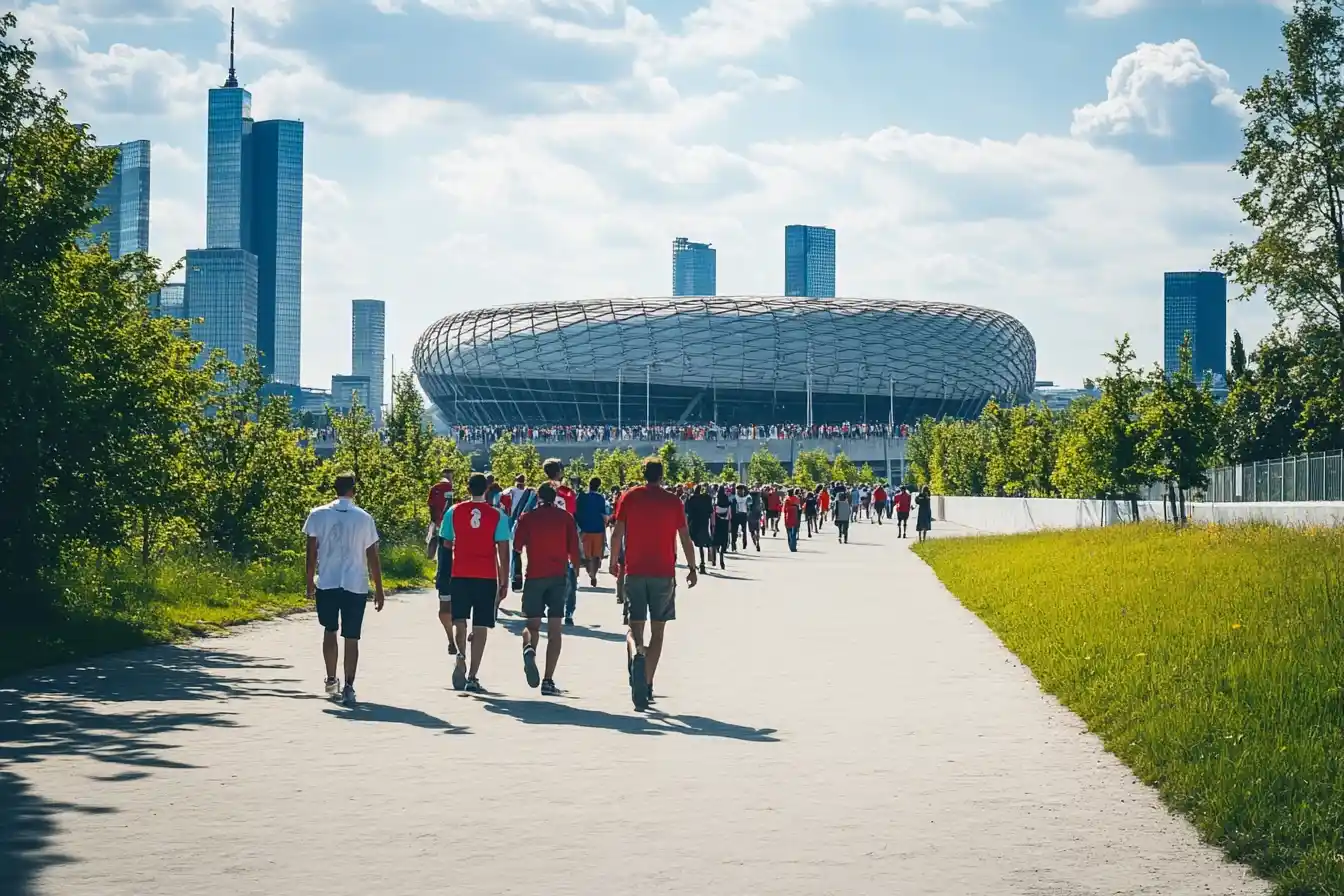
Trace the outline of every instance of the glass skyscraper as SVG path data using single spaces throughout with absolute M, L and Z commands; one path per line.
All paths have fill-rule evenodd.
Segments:
M 716 259 L 716 251 L 710 244 L 692 242 L 684 237 L 676 237 L 673 243 L 673 296 L 717 296 Z
M 836 268 L 835 257 L 835 230 L 824 227 L 801 225 L 788 225 L 785 229 L 785 296 L 798 297 L 835 297 Z
M 1169 272 L 1164 275 L 1164 370 L 1172 372 L 1179 368 L 1179 350 L 1186 333 L 1190 333 L 1193 352 L 1193 369 L 1197 377 L 1213 374 L 1225 377 L 1227 370 L 1227 283 L 1225 275 L 1219 272 L 1203 271 L 1199 272 Z
M 186 254 L 186 291 L 188 316 L 192 319 L 191 330 L 192 339 L 203 343 L 202 362 L 216 349 L 221 349 L 231 363 L 242 364 L 247 346 L 257 346 L 258 314 L 258 268 L 256 256 L 241 248 L 189 249 Z
M 206 251 L 229 250 L 252 257 L 248 263 L 236 255 L 200 256 L 218 275 L 231 270 L 237 277 L 251 277 L 251 284 L 227 282 L 214 275 L 188 279 L 187 302 L 191 317 L 201 317 L 205 308 L 216 314 L 253 311 L 252 324 L 242 320 L 206 326 L 201 332 L 252 332 L 251 343 L 259 352 L 263 371 L 275 382 L 297 386 L 300 378 L 301 330 L 302 233 L 304 127 L 300 121 L 252 121 L 250 93 L 239 85 L 233 63 L 231 34 L 229 77 L 223 86 L 208 91 Z M 196 294 L 195 289 L 217 289 L 225 292 Z M 232 356 L 234 346 L 219 344 Z M 217 345 L 207 342 L 207 351 Z
M 151 150 L 149 140 L 140 140 L 109 147 L 119 151 L 113 179 L 98 191 L 94 205 L 107 211 L 106 215 L 90 229 L 95 240 L 106 236 L 110 253 L 114 259 L 139 251 L 149 252 L 149 238 L 151 169 Z
M 185 283 L 167 283 L 151 297 L 151 307 L 153 315 L 157 317 L 168 317 L 180 319 L 186 319 L 185 296 Z
M 357 378 L 361 377 L 367 380 L 368 386 L 362 398 L 374 416 L 376 424 L 381 425 L 386 394 L 384 362 L 385 354 L 385 302 L 377 299 L 363 299 L 352 301 L 352 375 Z

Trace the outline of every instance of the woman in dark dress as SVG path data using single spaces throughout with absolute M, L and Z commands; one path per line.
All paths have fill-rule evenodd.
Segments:
M 926 539 L 932 524 L 931 509 L 931 495 L 929 487 L 925 485 L 920 490 L 915 499 L 917 510 L 916 528 L 918 540 L 922 542 Z
M 711 521 L 714 511 L 714 502 L 707 493 L 704 484 L 696 485 L 694 493 L 686 500 L 685 507 L 689 530 L 693 543 L 699 550 L 700 561 L 698 570 L 704 574 L 706 565 L 706 552 L 714 550 L 711 534 Z
M 731 535 L 733 506 L 728 491 L 725 487 L 720 487 L 714 507 L 713 526 L 713 545 L 710 557 L 710 565 L 713 566 L 716 555 L 720 569 L 726 568 L 725 558 Z

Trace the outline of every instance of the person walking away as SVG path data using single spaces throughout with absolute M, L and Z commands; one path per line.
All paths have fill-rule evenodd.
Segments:
M 807 533 L 809 538 L 813 537 L 814 532 L 819 529 L 818 522 L 819 503 L 815 491 L 805 491 L 803 499 L 804 505 L 804 514 L 806 519 Z
M 576 569 L 580 563 L 578 531 L 570 514 L 556 507 L 556 491 L 550 483 L 544 483 L 537 491 L 538 506 L 521 520 L 514 535 L 514 547 L 526 555 L 527 567 L 522 600 L 522 612 L 527 624 L 523 632 L 523 662 L 526 681 L 531 688 L 540 686 L 543 696 L 559 696 L 554 676 L 562 646 L 562 626 L 569 583 L 568 569 L 571 564 Z M 547 621 L 547 648 L 544 678 L 538 671 L 536 655 L 543 614 Z M 600 499 L 600 481 L 594 478 L 585 497 L 594 494 Z M 597 555 L 600 561 L 601 551 L 599 546 Z
M 898 538 L 908 538 L 908 524 L 912 497 L 907 487 L 903 484 L 895 493 L 893 497 L 893 503 L 898 531 Z
M 711 557 L 711 567 L 716 556 L 721 570 L 726 568 L 726 554 L 729 543 L 731 524 L 732 504 L 726 488 L 720 488 L 715 501 L 713 521 L 713 551 Z
M 644 464 L 645 484 L 627 492 L 616 511 L 614 541 L 624 539 L 626 550 L 627 601 L 625 609 L 629 628 L 627 639 L 628 673 L 634 707 L 644 710 L 654 698 L 653 685 L 663 648 L 666 623 L 675 619 L 676 550 L 679 543 L 688 568 L 687 587 L 694 588 L 697 582 L 694 553 L 682 504 L 662 487 L 664 469 L 661 460 L 650 458 Z M 651 628 L 647 649 L 644 642 L 645 623 Z
M 916 525 L 918 541 L 921 543 L 925 541 L 932 526 L 932 514 L 931 495 L 929 487 L 924 485 L 915 499 L 917 510 L 917 516 Z
M 706 551 L 713 563 L 713 542 L 711 532 L 711 523 L 714 512 L 714 502 L 707 493 L 704 485 L 700 484 L 695 487 L 694 493 L 685 501 L 685 512 L 693 545 L 699 550 L 699 573 L 705 573 Z
M 555 507 L 570 514 L 572 520 L 577 504 L 577 494 L 563 480 L 564 463 L 558 458 L 549 458 L 543 464 L 543 471 L 556 491 Z M 574 626 L 573 617 L 576 609 L 577 597 L 578 569 L 576 565 L 569 570 L 569 588 L 566 603 L 565 626 Z
M 872 498 L 876 512 L 876 517 L 880 527 L 883 523 L 883 518 L 887 510 L 887 494 L 886 490 L 882 484 L 878 484 L 873 493 Z
M 831 504 L 831 493 L 829 489 L 824 486 L 818 486 L 818 504 L 819 508 L 818 525 L 818 532 L 822 528 L 829 515 Z
M 756 551 L 760 553 L 760 540 L 762 519 L 764 512 L 764 500 L 759 488 L 754 488 L 749 493 L 748 516 L 748 530 Z
M 520 474 L 516 479 L 520 490 L 512 498 L 506 511 L 510 532 L 514 530 L 523 516 L 536 507 L 536 491 L 525 486 L 525 478 Z M 514 549 L 510 554 L 511 585 L 513 592 L 521 592 L 523 588 L 523 577 L 522 556 Z M 498 602 L 502 604 L 503 598 Z
M 767 524 L 773 537 L 779 534 L 779 522 L 783 503 L 778 489 L 774 485 L 766 488 L 766 512 Z
M 860 486 L 860 503 L 863 517 L 870 522 L 872 518 L 871 507 L 872 496 L 869 486 L 865 484 Z
M 834 520 L 837 530 L 839 543 L 848 544 L 849 529 L 853 512 L 853 506 L 849 499 L 848 490 L 839 490 L 833 505 Z
M 452 565 L 452 551 L 444 546 L 438 535 L 445 512 L 453 503 L 453 487 L 451 470 L 443 469 L 441 480 L 431 487 L 428 498 L 430 516 L 429 543 L 433 546 L 436 557 L 435 587 L 439 597 L 438 617 L 448 639 L 448 652 L 450 656 L 456 655 L 457 651 L 454 635 L 451 610 L 450 589 Z
M 601 567 L 606 545 L 607 503 L 605 496 L 601 492 L 601 479 L 593 476 L 588 483 L 588 491 L 576 498 L 575 520 L 580 534 L 580 545 L 583 559 L 582 564 L 590 579 L 590 587 L 596 587 L 598 573 Z
M 745 552 L 748 547 L 748 537 L 750 506 L 749 488 L 744 484 L 738 484 L 732 497 L 733 505 L 731 538 L 734 552 L 736 552 L 739 534 L 741 538 L 742 548 Z
M 794 489 L 784 501 L 782 507 L 783 522 L 785 527 L 789 550 L 797 553 L 799 532 L 802 512 L 802 502 Z
M 311 510 L 302 528 L 306 536 L 306 589 L 308 598 L 315 602 L 318 619 L 324 630 L 322 649 L 326 669 L 325 688 L 328 698 L 339 696 L 345 705 L 356 704 L 354 685 L 359 661 L 359 645 L 371 578 L 373 582 L 375 611 L 381 612 L 385 601 L 378 544 L 379 537 L 373 517 L 354 503 L 356 483 L 353 473 L 343 473 L 335 479 L 336 500 Z M 336 676 L 339 656 L 338 630 L 345 643 L 344 687 Z
M 489 631 L 495 626 L 498 605 L 508 591 L 510 524 L 503 511 L 486 500 L 487 484 L 485 476 L 477 472 L 468 479 L 469 500 L 454 505 L 445 516 L 440 535 L 453 552 L 453 577 L 451 587 L 451 603 L 456 643 L 463 648 L 458 654 L 452 680 L 455 689 L 476 693 L 485 692 L 478 677 Z M 467 664 L 467 644 L 470 644 L 470 668 Z M 470 639 L 467 634 L 468 619 L 472 626 Z
M 859 485 L 855 484 L 848 487 L 851 506 L 851 522 L 857 519 L 860 513 L 861 503 L 861 490 Z

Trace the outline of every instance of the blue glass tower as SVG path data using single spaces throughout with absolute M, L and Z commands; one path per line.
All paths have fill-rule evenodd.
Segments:
M 835 229 L 804 225 L 788 225 L 785 229 L 785 295 L 795 297 L 820 297 L 831 298 L 835 296 Z
M 1186 333 L 1190 334 L 1193 351 L 1193 370 L 1198 378 L 1212 374 L 1225 377 L 1227 368 L 1227 284 L 1225 275 L 1219 272 L 1204 271 L 1200 272 L 1167 272 L 1164 279 L 1164 369 L 1170 373 L 1179 367 L 1179 350 Z
M 386 395 L 384 363 L 386 348 L 385 330 L 386 320 L 385 302 L 375 299 L 362 299 L 352 301 L 352 376 L 366 378 L 369 384 L 364 395 L 364 399 L 375 419 L 376 424 L 382 426 L 382 409 Z
M 716 267 L 716 251 L 710 244 L 692 242 L 684 237 L 676 237 L 673 243 L 673 296 L 717 296 Z
M 94 206 L 108 210 L 106 216 L 90 229 L 95 240 L 105 236 L 113 259 L 135 252 L 149 252 L 149 242 L 151 163 L 151 150 L 149 140 L 140 140 L 116 145 L 118 156 L 113 179 L 98 191 Z
M 239 365 L 244 361 L 248 347 L 257 345 L 258 314 L 257 290 L 258 268 L 256 255 L 239 248 L 189 249 L 186 254 L 186 290 L 188 315 L 192 319 L 191 338 L 203 343 L 202 362 L 215 349 L 222 350 L 229 361 Z

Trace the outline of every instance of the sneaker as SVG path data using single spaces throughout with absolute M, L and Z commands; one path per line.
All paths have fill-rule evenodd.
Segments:
M 637 710 L 645 710 L 648 705 L 648 690 L 646 676 L 646 658 L 644 654 L 636 654 L 631 662 L 630 685 L 633 704 Z
M 546 679 L 541 682 L 540 691 L 541 695 L 546 696 L 560 696 L 562 692 L 551 679 Z
M 475 694 L 485 693 L 485 689 L 478 679 L 474 678 L 471 678 L 466 681 L 464 690 L 469 693 L 477 693 Z
M 523 664 L 528 685 L 533 688 L 538 687 L 541 681 L 536 659 L 536 654 L 535 649 L 529 646 L 523 650 Z
M 341 696 L 341 686 L 338 678 L 330 678 L 325 680 L 325 691 L 328 698 L 334 699 Z
M 464 689 L 468 681 L 467 670 L 467 666 L 465 654 L 459 654 L 452 675 L 452 684 L 454 689 L 460 691 Z
M 450 641 L 448 645 L 448 652 L 449 656 L 456 656 L 458 652 L 455 643 Z
M 574 620 L 572 616 L 566 616 L 564 620 L 564 625 L 567 627 L 572 627 L 575 625 Z
M 653 682 L 649 680 L 646 690 L 646 699 L 648 704 L 652 705 L 655 701 L 653 686 Z
M 759 541 L 758 543 L 757 541 L 755 545 L 757 553 L 758 551 L 759 553 L 761 549 Z
M 355 690 L 352 685 L 346 684 L 341 694 L 342 703 L 347 706 L 354 706 L 357 702 Z

